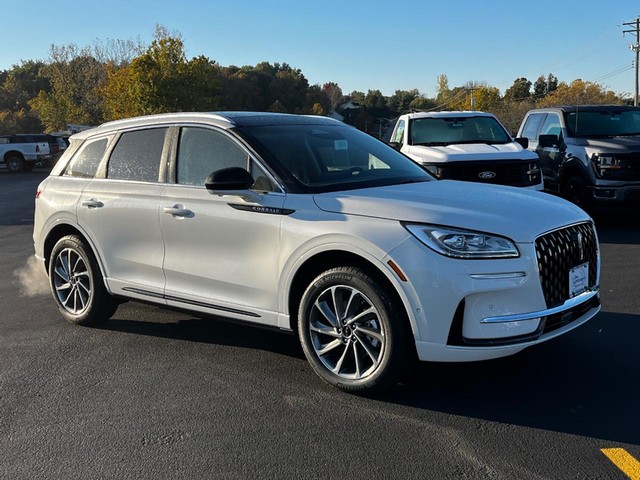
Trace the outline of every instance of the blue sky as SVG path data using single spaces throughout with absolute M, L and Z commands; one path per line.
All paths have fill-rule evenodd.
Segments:
M 618 93 L 631 93 L 634 89 L 633 55 L 628 46 L 636 40 L 630 35 L 623 36 L 623 23 L 640 16 L 640 3 L 629 0 L 539 0 L 535 2 L 516 0 L 458 0 L 454 1 L 412 0 L 383 1 L 227 0 L 138 0 L 55 2 L 40 0 L 0 0 L 2 7 L 2 28 L 0 32 L 0 69 L 7 69 L 23 60 L 48 59 L 50 44 L 88 46 L 97 40 L 139 38 L 146 44 L 151 43 L 156 22 L 183 36 L 188 56 L 204 55 L 222 65 L 254 65 L 260 61 L 285 62 L 301 70 L 312 85 L 335 81 L 346 92 L 377 89 L 390 96 L 395 90 L 416 88 L 429 97 L 435 96 L 437 76 L 446 73 L 451 88 L 472 81 L 485 82 L 504 91 L 516 78 L 524 76 L 533 82 L 541 74 L 553 73 L 562 81 L 569 82 L 577 78 L 597 82 Z

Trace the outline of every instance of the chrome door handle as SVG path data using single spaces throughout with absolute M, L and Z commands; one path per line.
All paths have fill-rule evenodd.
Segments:
M 103 203 L 99 201 L 94 199 L 89 199 L 91 200 L 87 200 L 83 201 L 81 205 L 85 207 L 92 208 L 99 208 L 104 206 L 104 204 Z
M 177 206 L 174 206 L 170 207 L 164 207 L 163 212 L 174 216 L 185 217 L 191 217 L 193 216 L 193 212 L 191 210 Z

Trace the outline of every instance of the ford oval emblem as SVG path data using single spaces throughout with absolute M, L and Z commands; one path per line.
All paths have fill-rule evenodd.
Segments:
M 483 171 L 478 174 L 478 176 L 480 179 L 487 180 L 492 179 L 496 177 L 496 173 L 491 171 Z

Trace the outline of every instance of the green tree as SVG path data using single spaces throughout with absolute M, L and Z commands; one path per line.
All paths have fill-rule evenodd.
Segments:
M 330 108 L 333 112 L 339 106 L 342 100 L 343 96 L 342 90 L 337 83 L 333 82 L 328 82 L 322 85 L 322 89 L 328 98 L 330 102 Z
M 506 90 L 504 95 L 504 99 L 508 101 L 515 101 L 524 100 L 530 98 L 531 92 L 532 82 L 524 77 L 520 77 L 514 81 L 513 85 Z

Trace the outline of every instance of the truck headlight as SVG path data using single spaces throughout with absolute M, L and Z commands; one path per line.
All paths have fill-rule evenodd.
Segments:
M 594 155 L 592 158 L 597 174 L 602 177 L 607 175 L 609 172 L 622 169 L 623 167 L 620 159 L 615 157 L 606 155 L 602 156 L 598 155 Z
M 479 259 L 512 258 L 519 257 L 519 252 L 514 242 L 504 237 L 486 233 L 439 226 L 412 224 L 404 224 L 405 228 L 420 241 L 433 250 L 440 254 L 450 257 L 464 259 Z

